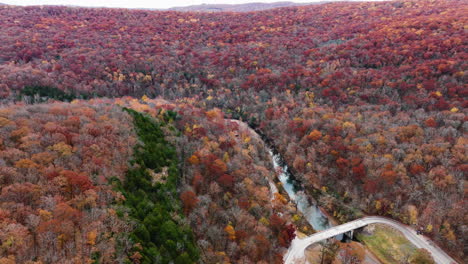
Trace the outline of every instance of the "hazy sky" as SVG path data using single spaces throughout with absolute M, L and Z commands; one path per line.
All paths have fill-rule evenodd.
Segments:
M 67 5 L 84 6 L 93 7 L 97 6 L 102 7 L 111 7 L 134 8 L 168 8 L 178 6 L 196 5 L 204 3 L 209 4 L 217 4 L 221 3 L 228 4 L 238 4 L 252 2 L 277 2 L 273 0 L 205 0 L 0 0 L 0 3 L 16 5 Z M 322 0 L 297 0 L 293 2 L 303 3 L 316 2 Z

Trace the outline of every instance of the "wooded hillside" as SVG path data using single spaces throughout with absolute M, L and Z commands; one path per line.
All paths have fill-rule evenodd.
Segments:
M 467 129 L 467 48 L 468 3 L 461 0 L 416 0 L 380 2 L 334 3 L 243 13 L 207 13 L 54 7 L 0 7 L 0 99 L 5 105 L 0 111 L 0 171 L 1 196 L 0 225 L 1 256 L 16 256 L 22 261 L 44 254 L 51 261 L 72 258 L 79 252 L 88 256 L 98 247 L 102 258 L 112 255 L 115 259 L 126 258 L 114 249 L 117 245 L 112 235 L 125 231 L 131 232 L 132 227 L 107 209 L 118 196 L 115 189 L 107 184 L 111 176 L 124 180 L 137 141 L 132 118 L 121 110 L 120 106 L 146 113 L 155 120 L 165 121 L 158 111 L 174 111 L 173 125 L 181 133 L 173 140 L 180 166 L 178 194 L 183 203 L 173 211 L 182 211 L 191 227 L 202 257 L 214 261 L 265 261 L 270 264 L 278 260 L 289 242 L 293 217 L 290 211 L 280 220 L 274 216 L 285 207 L 280 201 L 278 210 L 266 200 L 264 176 L 274 178 L 260 145 L 224 118 L 240 118 L 262 131 L 281 153 L 310 196 L 316 198 L 324 208 L 342 220 L 354 217 L 356 211 L 387 216 L 418 227 L 456 257 L 464 259 L 467 233 L 466 217 Z M 95 99 L 68 104 L 53 102 L 108 97 L 115 99 Z M 93 232 L 106 239 L 87 242 Z M 51 244 L 66 250 L 45 253 Z M 134 246 L 129 244 L 117 246 L 134 254 Z M 67 222 L 64 231 L 54 221 Z M 175 137 L 175 131 L 163 135 Z

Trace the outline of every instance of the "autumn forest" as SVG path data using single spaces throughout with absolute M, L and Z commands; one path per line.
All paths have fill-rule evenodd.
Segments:
M 467 52 L 468 2 L 461 0 L 410 0 L 404 1 L 327 3 L 250 12 L 187 12 L 65 7 L 19 7 L 0 4 L 0 264 L 91 263 L 280 263 L 298 232 L 308 235 L 316 233 L 290 200 L 277 178 L 280 172 L 274 169 L 267 145 L 281 155 L 294 176 L 296 187 L 339 224 L 368 215 L 384 216 L 419 230 L 460 263 L 468 261 L 466 249 L 468 233 L 466 174 L 468 170 L 468 116 Z M 362 263 L 353 258 L 348 262 L 336 252 L 338 260 L 330 259 L 328 263 Z M 272 194 L 271 183 L 280 189 Z

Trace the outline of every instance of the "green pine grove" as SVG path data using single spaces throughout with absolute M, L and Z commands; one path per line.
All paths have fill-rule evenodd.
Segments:
M 194 236 L 190 227 L 177 222 L 175 218 L 184 218 L 177 192 L 177 180 L 179 173 L 177 166 L 178 162 L 175 148 L 166 141 L 161 126 L 167 126 L 169 120 L 174 118 L 170 114 L 165 121 L 157 122 L 150 117 L 130 109 L 123 109 L 133 116 L 137 134 L 141 143 L 135 147 L 134 158 L 131 162 L 132 166 L 127 173 L 125 181 L 122 183 L 117 180 L 117 188 L 126 197 L 125 205 L 130 211 L 130 216 L 136 223 L 136 227 L 130 235 L 131 240 L 137 245 L 131 255 L 137 251 L 141 254 L 140 263 L 166 263 L 185 264 L 198 262 L 199 256 L 199 251 L 195 244 Z M 161 172 L 163 167 L 168 167 L 168 178 L 160 182 L 152 183 L 152 178 L 146 169 L 150 169 L 157 173 Z
M 71 93 L 67 93 L 55 87 L 43 86 L 25 86 L 20 92 L 18 97 L 19 101 L 24 96 L 30 97 L 31 103 L 38 103 L 45 102 L 49 99 L 52 99 L 60 101 L 69 102 L 75 99 L 88 99 L 92 97 L 90 94 L 80 93 L 79 95 Z M 96 95 L 92 96 L 96 98 Z

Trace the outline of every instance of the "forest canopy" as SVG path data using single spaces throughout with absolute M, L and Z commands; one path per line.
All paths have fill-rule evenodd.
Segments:
M 467 232 L 466 218 L 467 132 L 467 48 L 468 3 L 462 0 L 413 0 L 407 1 L 329 3 L 243 13 L 213 13 L 61 7 L 28 7 L 0 6 L 0 261 L 59 263 L 80 259 L 92 263 L 169 261 L 177 257 L 177 263 L 190 263 L 201 259 L 208 263 L 280 263 L 297 230 L 305 228 L 296 211 L 280 193 L 271 197 L 268 180 L 275 181 L 278 172 L 274 171 L 263 141 L 235 119 L 244 121 L 257 130 L 283 157 L 303 191 L 341 223 L 363 214 L 387 216 L 421 230 L 453 256 L 464 261 Z

